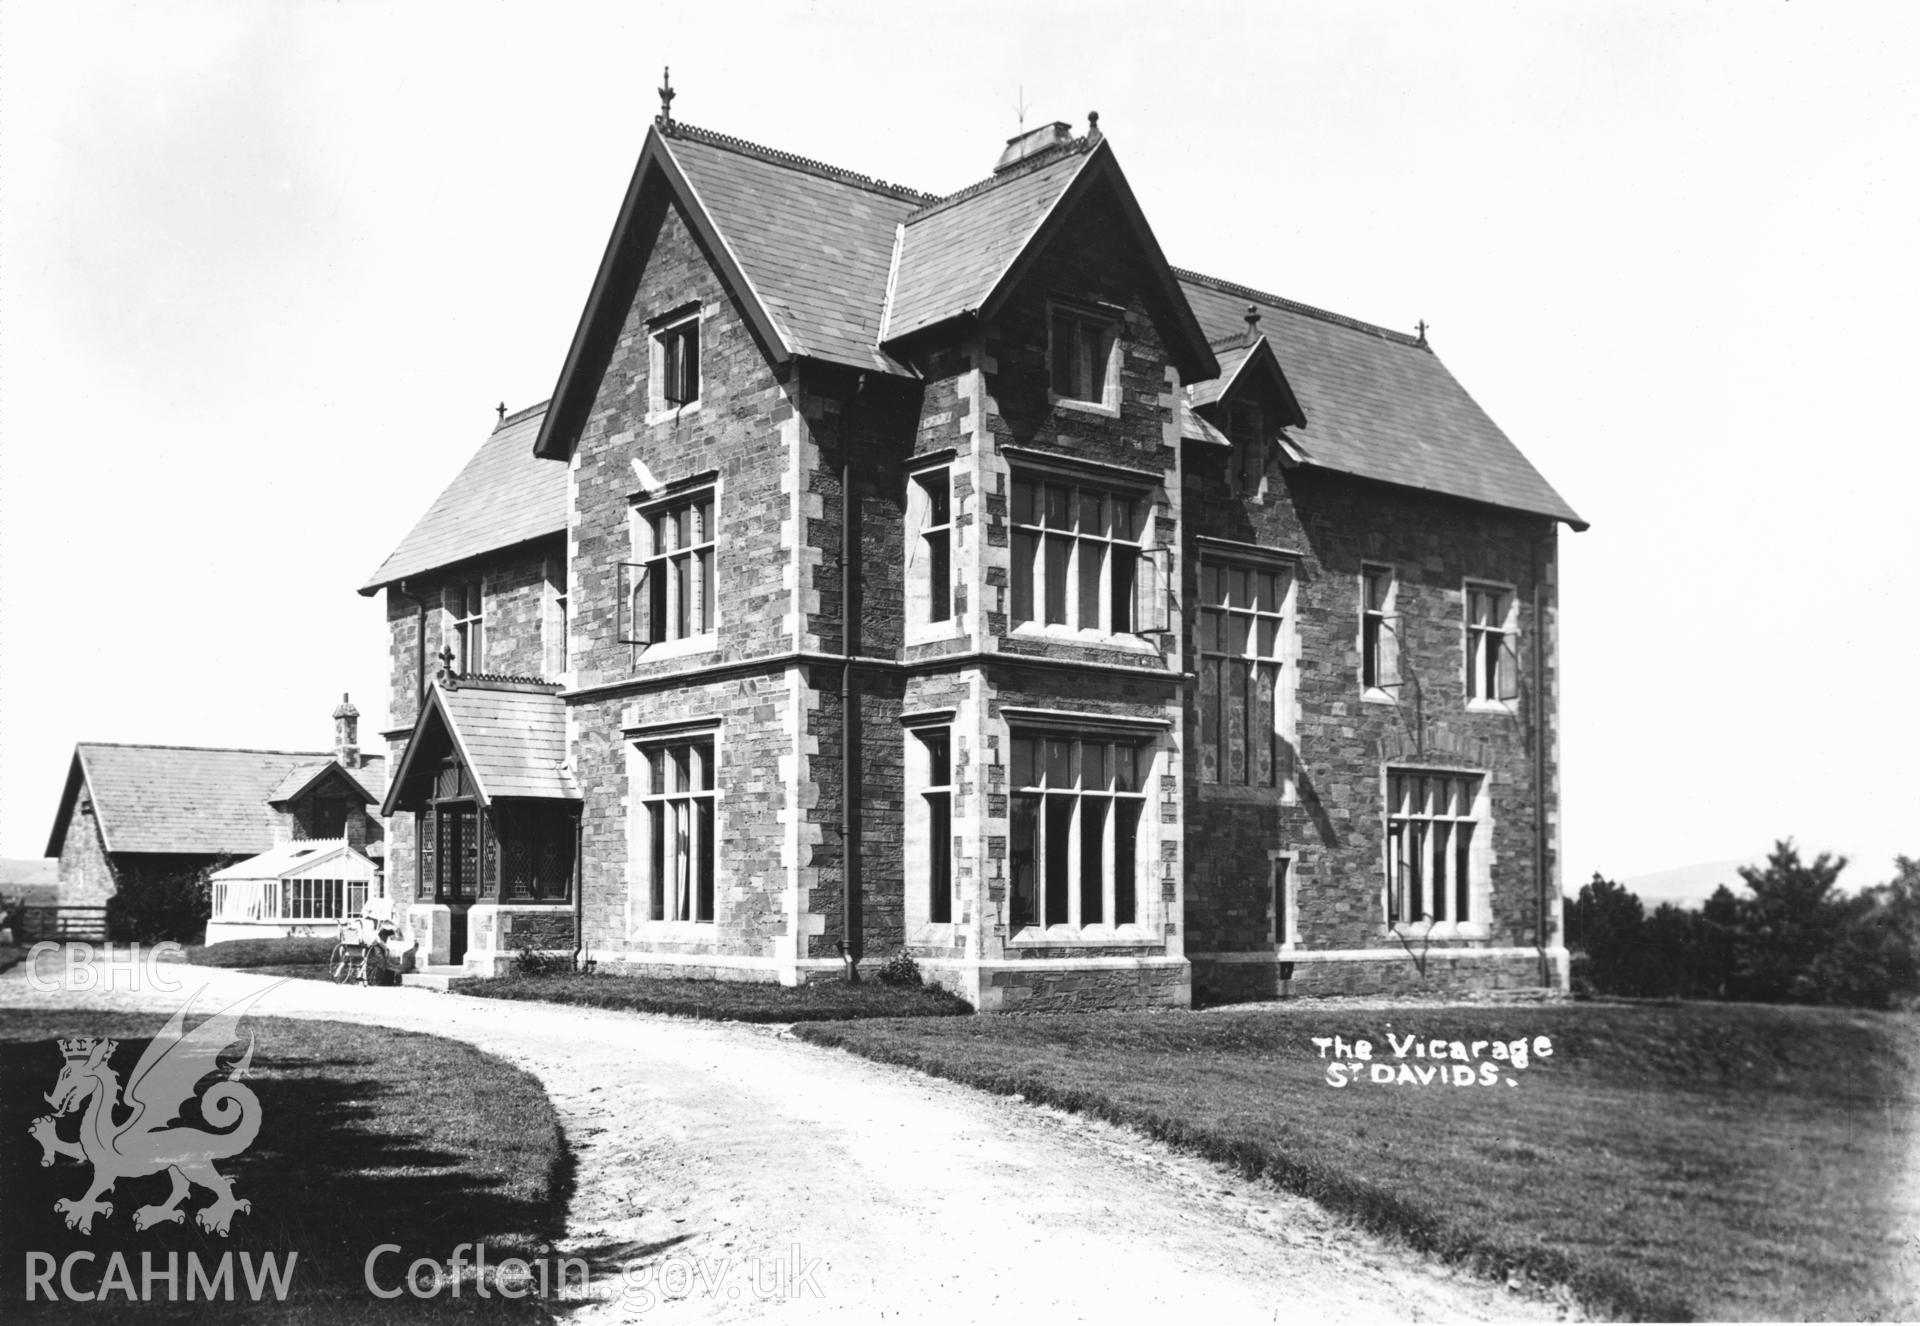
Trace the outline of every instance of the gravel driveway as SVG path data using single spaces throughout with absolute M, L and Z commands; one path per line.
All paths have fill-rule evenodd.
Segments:
M 258 1014 L 366 1022 L 457 1038 L 524 1067 L 546 1086 L 579 1162 L 563 1250 L 623 1268 L 595 1279 L 591 1300 L 560 1305 L 564 1319 L 587 1321 L 784 1317 L 1129 1321 L 1173 1318 L 1203 1323 L 1553 1318 L 1555 1305 L 1521 1297 L 1349 1228 L 1310 1202 L 1241 1178 L 1123 1130 L 805 1044 L 773 1029 L 391 989 L 370 990 L 292 979 L 260 1001 Z M 180 993 L 36 993 L 20 967 L 0 977 L 0 1007 L 82 1007 L 170 1011 L 204 983 L 196 1016 L 272 983 L 261 975 L 180 965 Z

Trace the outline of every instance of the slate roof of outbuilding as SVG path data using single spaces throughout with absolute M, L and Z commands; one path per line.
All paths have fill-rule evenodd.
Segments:
M 1191 305 L 1210 338 L 1223 338 L 1243 329 L 1246 304 L 1257 305 L 1262 333 L 1268 338 L 1308 420 L 1305 428 L 1288 437 L 1315 465 L 1359 476 L 1565 520 L 1579 530 L 1586 525 L 1448 371 L 1432 350 L 1418 339 L 1194 272 L 1176 271 Z
M 295 797 L 329 770 L 340 763 L 334 757 L 301 764 L 291 769 L 269 794 L 268 802 L 281 802 Z M 365 792 L 368 800 L 377 806 L 384 794 L 384 758 L 376 756 L 359 769 L 348 770 L 344 765 L 339 765 L 343 773 Z
M 293 765 L 326 760 L 326 753 L 87 743 L 76 746 L 75 773 L 83 772 L 108 851 L 207 855 L 256 854 L 273 844 L 275 815 L 266 800 Z M 77 788 L 71 775 L 48 854 L 57 855 Z
M 567 524 L 567 469 L 564 464 L 535 458 L 532 447 L 547 406 L 545 402 L 507 416 L 359 591 L 367 595 L 395 581 L 536 538 L 565 531 Z

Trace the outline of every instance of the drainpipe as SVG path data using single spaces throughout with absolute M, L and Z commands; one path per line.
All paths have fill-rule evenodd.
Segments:
M 854 491 L 851 449 L 851 422 L 854 406 L 867 387 L 867 374 L 860 373 L 852 392 L 843 401 L 841 424 L 841 476 L 843 516 L 840 540 L 842 631 L 840 679 L 843 837 L 843 933 L 839 945 L 849 984 L 859 984 L 858 962 L 863 957 L 859 844 L 859 805 L 858 782 L 854 767 L 855 720 L 852 675 L 856 621 L 853 598 L 853 531 L 857 508 Z
M 1546 700 L 1544 662 L 1547 649 L 1546 617 L 1544 607 L 1545 546 L 1552 529 L 1549 525 L 1549 534 L 1535 543 L 1534 552 L 1532 681 L 1534 698 L 1533 744 L 1535 801 L 1535 861 L 1537 888 L 1537 921 L 1536 934 L 1543 988 L 1552 985 L 1551 965 L 1548 955 L 1548 934 L 1547 806 L 1548 802 L 1545 741 L 1548 708 Z
M 584 952 L 583 873 L 583 816 L 577 816 L 573 827 L 574 847 L 574 864 L 572 873 L 573 917 L 575 944 L 573 952 L 573 971 L 581 972 Z

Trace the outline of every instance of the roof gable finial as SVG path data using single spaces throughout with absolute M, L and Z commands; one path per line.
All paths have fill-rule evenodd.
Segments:
M 671 130 L 673 126 L 671 105 L 676 93 L 670 82 L 670 67 L 663 66 L 663 82 L 658 91 L 661 101 L 661 109 L 655 124 L 663 130 Z
M 1090 142 L 1097 142 L 1103 137 L 1099 127 L 1099 114 L 1097 110 L 1089 112 L 1088 117 L 1089 128 L 1087 136 Z
M 1428 325 L 1422 318 L 1417 324 L 1417 330 L 1418 344 L 1423 347 L 1428 344 L 1427 337 Z
M 1246 325 L 1245 344 L 1251 347 L 1259 338 L 1261 333 L 1259 327 L 1261 316 L 1257 305 L 1253 303 L 1247 303 L 1244 318 Z

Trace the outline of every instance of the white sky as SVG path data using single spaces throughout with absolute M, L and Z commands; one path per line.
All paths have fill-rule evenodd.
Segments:
M 385 726 L 386 651 L 380 606 L 353 593 L 489 432 L 498 400 L 515 410 L 549 395 L 669 63 L 686 121 L 932 191 L 986 175 L 1025 95 L 1029 125 L 1094 110 L 1173 262 L 1405 330 L 1425 317 L 1437 352 L 1594 529 L 1563 536 L 1565 881 L 1759 854 L 1779 835 L 1855 856 L 1854 885 L 1886 876 L 1894 852 L 1920 855 L 1914 492 L 1920 477 L 1912 387 L 1920 343 L 1920 6 L 1783 3 L 1548 5 L 905 4 L 127 3 L 9 0 L 0 11 L 0 855 L 40 853 L 76 740 L 323 748 L 339 693 L 352 691 L 368 738 Z

